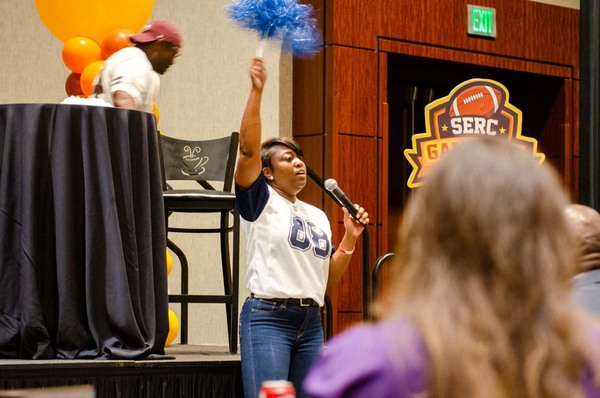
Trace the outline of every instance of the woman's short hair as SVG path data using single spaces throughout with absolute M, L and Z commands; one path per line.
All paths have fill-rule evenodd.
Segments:
M 298 143 L 289 137 L 275 137 L 277 138 L 272 138 L 264 142 L 261 147 L 261 155 L 262 167 L 266 167 L 271 168 L 272 164 L 271 158 L 274 152 L 274 148 L 282 146 L 291 149 L 299 158 L 303 158 L 303 152 Z

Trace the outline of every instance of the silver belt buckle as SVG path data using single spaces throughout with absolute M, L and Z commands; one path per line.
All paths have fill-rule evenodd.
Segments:
M 311 306 L 310 299 L 307 299 L 306 305 L 304 302 L 305 299 L 304 298 L 300 298 L 300 306 L 303 307 L 309 307 Z

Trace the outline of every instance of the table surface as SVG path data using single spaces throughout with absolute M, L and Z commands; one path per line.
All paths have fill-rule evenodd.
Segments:
M 0 358 L 58 359 L 144 359 L 164 355 L 164 344 L 168 331 L 168 302 L 165 258 L 166 242 L 158 136 L 153 113 L 97 106 L 55 104 L 4 104 L 0 109 Z

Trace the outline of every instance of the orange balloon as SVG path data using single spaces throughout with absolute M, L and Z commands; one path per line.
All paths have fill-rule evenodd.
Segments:
M 67 78 L 65 84 L 65 90 L 68 96 L 82 96 L 83 94 L 80 83 L 80 79 L 81 75 L 79 74 L 71 73 Z
M 156 118 L 156 123 L 157 125 L 160 120 L 160 111 L 156 103 L 153 100 L 152 104 L 153 112 Z
M 100 60 L 99 61 L 95 61 L 86 66 L 81 75 L 80 81 L 80 85 L 84 95 L 87 97 L 93 93 L 93 87 L 92 85 L 96 76 L 102 68 L 104 61 Z
M 103 59 L 107 58 L 115 52 L 123 48 L 128 47 L 134 46 L 134 42 L 131 42 L 130 37 L 134 33 L 127 29 L 116 28 L 112 30 L 107 33 L 102 42 L 101 47 L 101 55 Z
M 84 36 L 75 36 L 70 39 L 64 44 L 62 52 L 62 58 L 65 65 L 74 73 L 81 74 L 86 66 L 92 62 L 101 59 L 101 50 L 99 45 L 93 40 Z
M 40 18 L 48 30 L 63 43 L 73 36 L 81 35 L 89 37 L 101 43 L 106 33 L 113 29 L 120 28 L 125 28 L 138 33 L 148 22 L 151 17 L 155 0 L 34 0 Z
M 169 346 L 175 339 L 177 336 L 179 332 L 179 321 L 176 314 L 170 309 L 168 310 L 169 322 L 169 331 L 165 342 L 165 346 Z

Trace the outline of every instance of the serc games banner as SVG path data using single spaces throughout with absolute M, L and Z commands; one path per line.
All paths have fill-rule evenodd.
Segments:
M 522 114 L 520 110 L 509 103 L 509 93 L 505 86 L 495 81 L 486 79 L 471 79 L 460 84 L 451 91 L 449 95 L 434 101 L 425 107 L 426 133 L 416 134 L 412 136 L 412 149 L 406 149 L 404 153 L 413 168 L 407 183 L 408 187 L 415 188 L 421 185 L 431 166 L 446 152 L 454 145 L 462 140 L 483 135 L 491 136 L 511 141 L 528 151 L 541 163 L 545 160 L 545 155 L 537 150 L 538 142 L 533 138 L 522 136 L 521 132 Z

